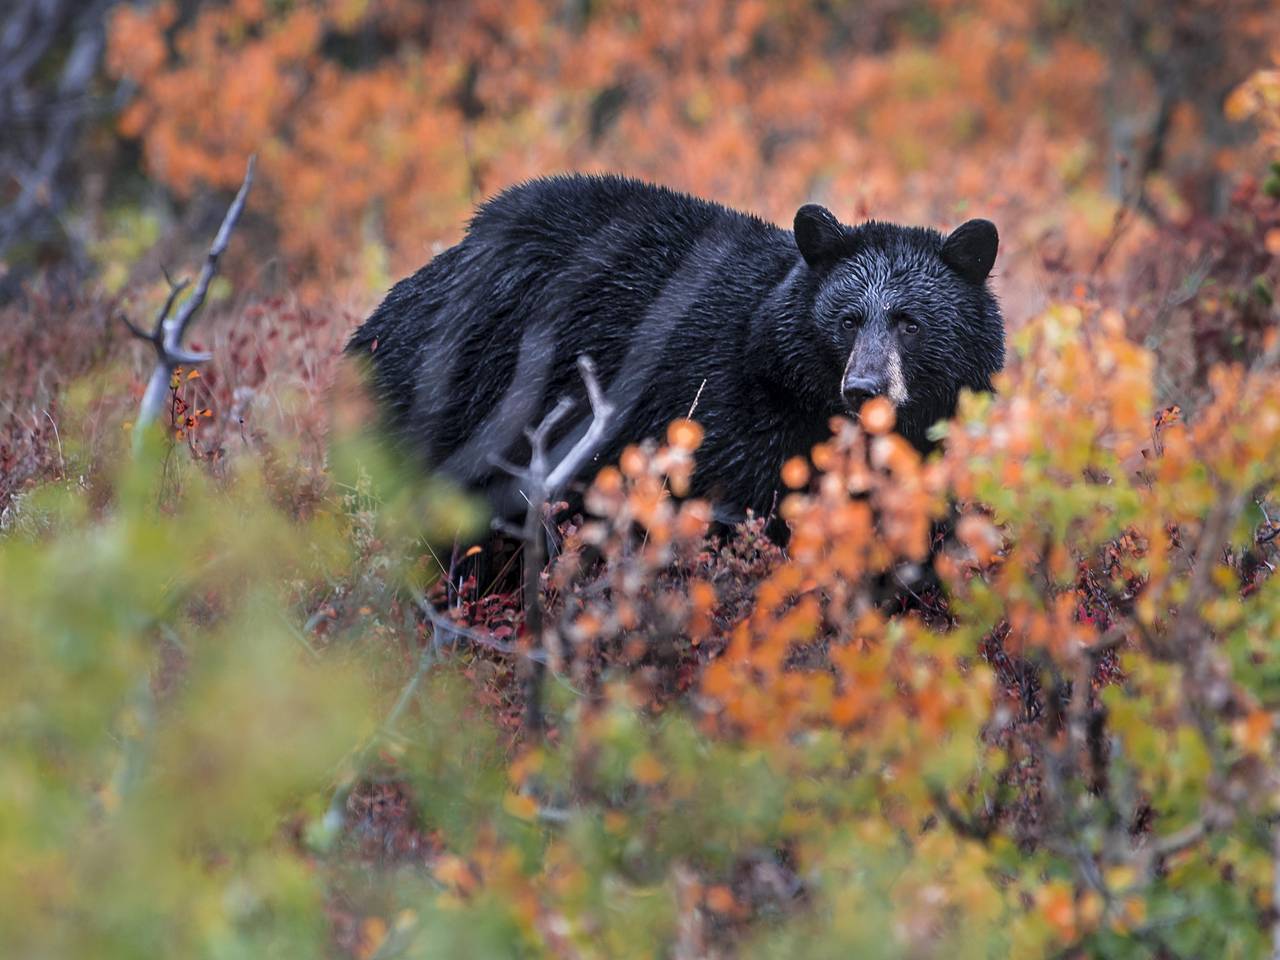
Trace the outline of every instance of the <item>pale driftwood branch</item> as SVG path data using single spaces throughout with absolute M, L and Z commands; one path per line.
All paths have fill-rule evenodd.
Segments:
M 178 296 L 190 283 L 185 279 L 176 283 L 169 278 L 170 292 L 156 319 L 153 329 L 148 333 L 125 318 L 125 323 L 134 335 L 151 344 L 157 355 L 157 361 L 142 399 L 135 425 L 135 437 L 141 437 L 146 428 L 161 417 L 174 370 L 180 365 L 192 365 L 210 360 L 211 354 L 183 348 L 182 342 L 192 319 L 203 304 L 210 284 L 217 272 L 219 259 L 226 250 L 232 233 L 242 213 L 253 181 L 256 158 L 250 156 L 244 179 L 220 226 L 206 257 L 194 290 L 174 315 L 170 316 Z
M 607 433 L 615 410 L 614 405 L 606 398 L 597 378 L 594 364 L 588 355 L 578 357 L 578 367 L 586 388 L 593 416 L 590 425 L 584 434 L 547 476 L 545 492 L 548 498 L 558 493 L 571 481 L 581 468 L 596 452 Z
M 538 733 L 544 725 L 541 702 L 543 677 L 548 663 L 557 675 L 563 669 L 563 655 L 558 635 L 544 629 L 540 590 L 540 576 L 546 556 L 542 534 L 546 504 L 570 482 L 597 451 L 609 431 L 616 407 L 605 396 L 597 377 L 594 364 L 588 356 L 580 355 L 578 364 L 592 411 L 592 418 L 585 432 L 556 464 L 549 464 L 547 450 L 552 430 L 562 421 L 572 407 L 571 401 L 563 397 L 539 424 L 525 432 L 530 444 L 530 460 L 527 468 L 517 468 L 495 457 L 490 460 L 523 483 L 527 507 L 524 524 L 519 534 L 524 544 L 524 598 L 525 620 L 529 635 L 544 655 L 525 657 L 521 662 L 522 682 L 526 699 L 526 726 L 531 733 Z

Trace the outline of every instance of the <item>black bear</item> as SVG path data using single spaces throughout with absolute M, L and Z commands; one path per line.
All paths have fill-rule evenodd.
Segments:
M 1004 359 L 1003 318 L 987 283 L 999 243 L 995 226 L 986 220 L 970 220 L 945 237 L 935 230 L 872 222 L 846 227 L 821 205 L 801 206 L 791 231 L 702 199 L 620 176 L 571 175 L 535 180 L 505 191 L 478 208 L 464 239 L 396 286 L 351 339 L 347 350 L 371 357 L 374 385 L 394 432 L 432 467 L 487 495 L 496 513 L 511 516 L 525 509 L 518 486 L 497 464 L 527 462 L 525 431 L 565 395 L 576 399 L 575 415 L 552 436 L 552 462 L 582 435 L 591 420 L 576 358 L 589 355 L 618 414 L 591 467 L 614 461 L 627 443 L 664 435 L 670 421 L 693 414 L 705 431 L 690 492 L 713 500 L 723 518 L 771 511 L 783 462 L 827 438 L 832 414 L 855 414 L 864 398 L 882 393 L 896 405 L 898 431 L 924 451 L 930 425 L 953 414 L 959 389 L 988 390 Z

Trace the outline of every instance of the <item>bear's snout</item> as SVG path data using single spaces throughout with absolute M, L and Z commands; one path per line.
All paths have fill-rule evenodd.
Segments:
M 845 379 L 842 389 L 842 394 L 846 405 L 851 413 L 857 413 L 864 402 L 873 397 L 883 395 L 887 392 L 888 388 L 887 378 L 880 376 L 860 376 L 850 375 Z

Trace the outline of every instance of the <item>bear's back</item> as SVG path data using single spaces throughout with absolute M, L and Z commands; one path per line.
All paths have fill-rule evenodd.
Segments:
M 394 427 L 429 464 L 476 488 L 494 481 L 493 455 L 520 462 L 527 456 L 522 434 L 561 395 L 578 400 L 574 423 L 565 422 L 564 432 L 582 428 L 587 406 L 575 358 L 588 353 L 618 410 L 610 441 L 599 452 L 606 463 L 626 442 L 663 434 L 668 421 L 687 414 L 705 384 L 739 397 L 738 380 L 751 374 L 742 360 L 752 316 L 791 268 L 797 257 L 790 233 L 753 216 L 673 190 L 618 176 L 566 175 L 530 181 L 499 194 L 478 208 L 462 241 L 399 284 L 351 340 L 349 351 L 370 354 L 379 394 Z M 716 400 L 709 392 L 700 409 L 709 415 Z
M 707 200 L 665 187 L 618 175 L 563 174 L 527 181 L 505 190 L 480 206 L 470 224 L 467 236 L 490 236 L 502 232 L 521 242 L 563 244 L 565 250 L 614 223 L 622 228 L 646 225 L 661 228 L 674 237 L 687 237 L 714 221 L 742 228 L 780 233 L 779 228 L 756 217 Z

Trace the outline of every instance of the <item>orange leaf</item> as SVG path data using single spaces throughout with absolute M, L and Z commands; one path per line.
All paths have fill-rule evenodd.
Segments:
M 896 413 L 893 403 L 885 397 L 874 397 L 863 404 L 859 413 L 859 420 L 866 431 L 874 435 L 883 435 L 892 430 L 896 420 Z
M 808 483 L 810 472 L 808 464 L 803 457 L 797 456 L 786 461 L 782 468 L 781 477 L 785 485 L 792 489 L 800 489 Z
M 1233 723 L 1233 732 L 1237 740 L 1244 749 L 1251 753 L 1259 753 L 1266 747 L 1273 725 L 1273 718 L 1269 711 L 1258 709 L 1254 709 L 1244 718 Z
M 726 885 L 714 885 L 706 890 L 706 904 L 712 910 L 721 914 L 730 914 L 736 911 L 737 903 L 731 890 Z
M 697 422 L 686 419 L 679 419 L 672 422 L 668 428 L 668 441 L 670 445 L 690 452 L 697 449 L 701 443 L 704 435 L 703 428 Z
M 376 954 L 385 940 L 388 932 L 387 923 L 380 917 L 374 916 L 366 918 L 361 924 L 359 945 L 355 955 L 363 960 L 367 960 Z

